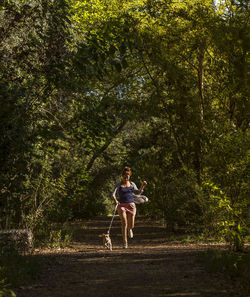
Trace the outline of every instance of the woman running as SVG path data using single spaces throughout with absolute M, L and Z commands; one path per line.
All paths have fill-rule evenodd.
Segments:
M 128 231 L 128 237 L 133 238 L 133 231 L 135 221 L 136 209 L 133 194 L 140 195 L 143 191 L 144 187 L 147 185 L 147 181 L 143 181 L 139 190 L 134 182 L 130 181 L 130 178 L 132 174 L 132 171 L 130 167 L 125 167 L 122 172 L 122 181 L 117 183 L 113 191 L 112 196 L 117 207 L 118 213 L 121 220 L 121 224 L 123 241 L 123 247 L 126 248 L 128 247 L 127 238 L 127 229 Z M 120 196 L 117 201 L 116 195 Z

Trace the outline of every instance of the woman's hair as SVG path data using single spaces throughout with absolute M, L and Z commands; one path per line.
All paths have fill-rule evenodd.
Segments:
M 129 174 L 131 176 L 132 175 L 132 171 L 131 168 L 126 166 L 123 170 L 122 173 L 122 175 L 127 174 Z

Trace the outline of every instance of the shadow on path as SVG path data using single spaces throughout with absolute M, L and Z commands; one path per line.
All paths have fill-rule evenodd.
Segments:
M 199 245 L 172 245 L 166 244 L 166 235 L 163 228 L 159 225 L 151 222 L 145 223 L 142 218 L 138 218 L 135 230 L 135 238 L 130 240 L 129 248 L 125 250 L 121 248 L 120 221 L 116 217 L 112 231 L 112 240 L 114 247 L 112 252 L 104 249 L 101 245 L 101 239 L 98 235 L 106 231 L 109 225 L 110 218 L 99 218 L 85 223 L 86 229 L 79 229 L 78 237 L 71 249 L 43 251 L 34 255 L 45 264 L 39 277 L 32 285 L 16 289 L 17 297 L 97 297 L 101 296 L 116 297 L 189 296 L 212 297 L 237 296 L 231 283 L 221 274 L 209 274 L 197 263 L 196 258 L 198 252 L 207 248 L 207 246 Z

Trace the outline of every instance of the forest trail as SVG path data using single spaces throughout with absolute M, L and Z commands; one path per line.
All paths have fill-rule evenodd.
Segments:
M 232 283 L 222 274 L 209 274 L 197 261 L 197 253 L 208 248 L 208 245 L 187 244 L 170 244 L 163 227 L 159 224 L 145 221 L 141 216 L 137 218 L 133 239 L 129 239 L 129 249 L 122 249 L 122 239 L 120 233 L 120 226 L 119 217 L 116 216 L 111 231 L 111 235 L 113 246 L 113 251 L 105 250 L 102 246 L 102 239 L 99 235 L 106 231 L 110 222 L 110 217 L 100 217 L 80 224 L 77 238 L 69 249 L 57 250 L 43 250 L 34 252 L 34 257 L 40 258 L 44 264 L 41 272 L 38 277 L 32 284 L 16 289 L 17 297 L 115 297 L 193 296 L 210 297 L 237 296 Z M 210 246 L 216 248 L 224 248 L 221 246 Z

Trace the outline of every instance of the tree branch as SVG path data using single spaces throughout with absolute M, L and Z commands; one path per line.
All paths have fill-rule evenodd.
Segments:
M 105 150 L 106 150 L 113 140 L 120 132 L 123 128 L 127 122 L 127 120 L 124 120 L 117 128 L 115 132 L 114 137 L 109 138 L 101 148 L 95 153 L 94 154 L 87 165 L 86 169 L 87 169 L 88 172 L 92 167 L 96 159 L 100 157 Z

